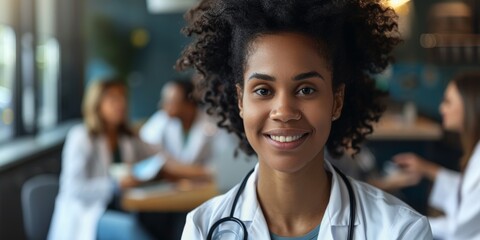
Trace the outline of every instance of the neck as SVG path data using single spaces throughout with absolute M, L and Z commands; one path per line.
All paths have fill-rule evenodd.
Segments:
M 185 114 L 181 119 L 183 130 L 186 132 L 188 132 L 192 126 L 195 120 L 197 112 L 195 111 L 190 111 L 192 112 L 185 113 Z
M 118 140 L 118 132 L 117 127 L 107 127 L 105 130 L 105 132 L 107 139 L 109 147 L 109 148 L 112 152 L 117 146 Z
M 260 161 L 257 192 L 260 203 L 268 224 L 269 230 L 274 233 L 283 236 L 300 236 L 307 233 L 320 224 L 327 206 L 330 194 L 330 179 L 323 165 L 323 159 L 313 161 L 307 166 L 295 173 L 285 173 L 274 170 L 264 164 L 264 161 Z

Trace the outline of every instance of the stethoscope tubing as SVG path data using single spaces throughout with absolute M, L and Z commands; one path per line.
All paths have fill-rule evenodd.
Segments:
M 246 227 L 244 223 L 239 218 L 234 217 L 235 209 L 239 199 L 245 188 L 247 182 L 250 176 L 254 171 L 252 168 L 244 178 L 235 196 L 229 216 L 221 219 L 215 222 L 210 228 L 207 236 L 207 240 L 212 240 L 213 235 L 214 231 L 218 228 L 220 224 L 230 221 L 239 224 L 242 228 L 244 234 L 243 236 L 243 240 L 248 240 L 248 232 Z M 353 189 L 349 180 L 343 173 L 334 166 L 333 166 L 335 170 L 340 176 L 344 182 L 347 188 L 349 196 L 350 204 L 350 216 L 348 229 L 347 240 L 353 240 L 354 226 L 356 215 L 356 198 Z
M 234 201 L 232 205 L 231 211 L 229 216 L 221 219 L 217 221 L 211 226 L 207 236 L 207 240 L 212 240 L 213 234 L 215 229 L 221 224 L 228 221 L 236 222 L 237 223 L 242 227 L 244 235 L 243 240 L 248 240 L 248 232 L 244 223 L 239 219 L 235 217 L 234 216 L 235 209 L 240 196 L 243 192 L 249 177 L 254 171 L 254 167 L 253 169 L 249 171 L 242 181 L 242 182 L 235 196 Z

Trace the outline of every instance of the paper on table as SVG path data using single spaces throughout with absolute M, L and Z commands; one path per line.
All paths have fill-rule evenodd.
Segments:
M 123 178 L 127 176 L 129 173 L 129 169 L 127 164 L 123 163 L 112 163 L 109 168 L 109 172 L 111 177 L 116 180 L 119 181 Z
M 126 191 L 128 192 L 129 198 L 137 199 L 141 199 L 152 195 L 163 195 L 174 194 L 174 190 L 176 190 L 176 184 L 171 182 L 158 182 L 147 185 L 133 188 L 132 188 Z
M 157 154 L 152 156 L 137 163 L 133 165 L 133 169 L 132 169 L 134 177 L 139 180 L 144 181 L 152 180 L 159 172 L 165 163 L 165 159 L 161 156 Z

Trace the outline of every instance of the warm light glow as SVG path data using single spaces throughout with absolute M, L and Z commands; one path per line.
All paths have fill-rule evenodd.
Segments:
M 400 7 L 406 3 L 410 1 L 411 0 L 389 0 L 389 3 L 390 7 L 394 8 L 395 9 Z

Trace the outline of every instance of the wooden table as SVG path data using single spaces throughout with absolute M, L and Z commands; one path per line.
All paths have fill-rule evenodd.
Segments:
M 437 140 L 441 139 L 443 134 L 442 130 L 441 125 L 427 118 L 421 116 L 417 117 L 415 121 L 411 124 L 406 124 L 401 115 L 397 114 L 384 114 L 378 123 L 374 125 L 374 131 L 371 136 L 368 137 L 368 139 L 375 140 Z
M 184 212 L 189 211 L 195 208 L 211 198 L 219 194 L 215 183 L 211 181 L 198 182 L 186 181 L 187 180 L 176 183 L 158 183 L 132 189 L 127 191 L 122 198 L 122 207 L 126 210 L 130 211 L 153 212 Z

